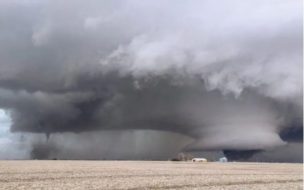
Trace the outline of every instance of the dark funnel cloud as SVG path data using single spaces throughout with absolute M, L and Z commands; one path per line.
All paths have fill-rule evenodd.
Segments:
M 49 159 L 61 157 L 63 159 L 166 159 L 181 151 L 224 151 L 225 155 L 237 160 L 247 160 L 259 154 L 271 161 L 280 160 L 280 154 L 274 153 L 274 159 L 261 152 L 272 150 L 277 147 L 299 151 L 288 143 L 303 143 L 303 88 L 302 5 L 302 1 L 267 0 L 195 1 L 142 1 L 136 0 L 92 1 L 26 0 L 22 1 L 6 0 L 0 2 L 0 108 L 7 111 L 12 120 L 10 128 L 12 132 L 25 135 L 29 157 L 37 159 Z M 148 150 L 153 150 L 157 150 L 151 155 Z

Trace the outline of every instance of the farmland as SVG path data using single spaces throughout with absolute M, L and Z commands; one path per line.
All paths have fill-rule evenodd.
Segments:
M 110 189 L 118 190 L 123 189 L 137 190 L 146 189 L 232 189 L 302 189 L 303 185 L 302 164 L 256 163 L 202 163 L 182 162 L 160 161 L 61 161 L 57 160 L 51 161 L 42 161 L 34 160 L 32 161 L 0 161 L 0 189 L 85 189 L 101 189 L 105 190 Z

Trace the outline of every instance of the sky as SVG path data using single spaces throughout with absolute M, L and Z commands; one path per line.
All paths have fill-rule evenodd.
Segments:
M 11 133 L 10 130 L 11 123 L 11 119 L 7 113 L 3 110 L 0 110 L 0 159 L 22 159 L 29 158 L 29 156 L 25 147 L 23 147 L 28 145 L 22 143 L 22 141 L 20 141 L 20 135 Z
M 302 1 L 265 0 L 201 0 L 177 1 L 169 0 L 143 1 L 137 0 L 91 1 L 69 0 L 65 1 L 53 0 L 1 0 L 0 5 L 0 73 L 1 147 L 0 158 L 47 159 L 58 158 L 71 159 L 166 159 L 182 151 L 221 151 L 241 157 L 249 152 L 251 156 L 261 155 L 260 159 L 266 161 L 285 160 L 296 161 L 285 156 L 286 152 L 299 152 L 303 141 L 303 64 L 303 35 Z M 295 160 L 302 160 L 301 155 Z
M 11 121 L 10 117 L 6 114 L 4 110 L 0 110 L 0 120 L 1 130 L 0 135 L 1 139 L 5 140 L 5 139 L 9 132 L 10 124 L 11 126 Z

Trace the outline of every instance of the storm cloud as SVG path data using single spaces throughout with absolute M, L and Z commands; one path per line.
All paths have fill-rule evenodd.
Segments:
M 283 146 L 291 142 L 303 142 L 303 120 L 302 41 L 302 1 L 271 0 L 245 1 L 236 0 L 224 1 L 141 1 L 137 0 L 117 1 L 49 1 L 45 0 L 9 1 L 0 1 L 0 108 L 8 111 L 12 121 L 11 132 L 46 134 L 50 142 L 34 140 L 32 154 L 48 157 L 44 150 L 51 151 L 53 158 L 60 151 L 51 139 L 67 136 L 59 141 L 63 145 L 72 142 L 76 155 L 87 155 L 82 147 L 96 139 L 102 147 L 107 138 L 118 142 L 121 137 L 115 134 L 122 130 L 133 135 L 127 135 L 130 139 L 143 135 L 140 131 L 160 131 L 159 139 L 177 139 L 178 134 L 193 139 L 163 149 L 156 158 L 164 158 L 164 152 L 177 148 L 188 151 L 199 150 L 225 150 L 230 153 L 242 151 L 261 151 Z M 152 143 L 140 143 L 148 149 L 156 145 Z M 71 140 L 74 133 L 79 136 L 79 142 Z M 115 158 L 135 158 L 128 156 L 116 156 Z M 103 133 L 103 135 L 86 135 L 90 133 Z M 98 154 L 92 158 L 104 158 Z M 92 147 L 97 147 L 93 142 Z

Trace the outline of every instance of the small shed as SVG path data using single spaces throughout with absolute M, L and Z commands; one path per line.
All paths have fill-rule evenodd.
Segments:
M 223 157 L 219 159 L 219 162 L 228 162 L 228 159 L 225 157 Z

